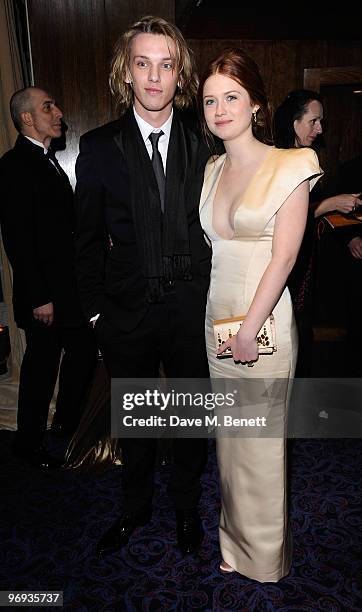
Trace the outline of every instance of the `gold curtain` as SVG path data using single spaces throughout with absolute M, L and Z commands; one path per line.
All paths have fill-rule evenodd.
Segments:
M 12 122 L 9 109 L 9 101 L 13 93 L 23 87 L 23 83 L 19 53 L 15 30 L 14 6 L 12 0 L 0 0 L 0 114 L 2 118 L 0 125 L 0 156 L 14 145 L 17 134 Z M 19 377 L 19 370 L 25 347 L 25 339 L 22 331 L 18 330 L 14 322 L 12 306 L 12 274 L 10 266 L 4 251 L 3 244 L 1 239 L 1 249 L 2 283 L 5 303 L 7 308 L 11 345 L 11 376 L 13 381 L 17 381 Z

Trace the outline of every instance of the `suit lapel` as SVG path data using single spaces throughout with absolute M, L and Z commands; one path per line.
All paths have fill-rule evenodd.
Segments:
M 184 192 L 184 200 L 187 212 L 195 208 L 195 203 L 198 199 L 198 195 L 195 196 L 195 189 L 200 180 L 199 156 L 200 148 L 199 138 L 192 129 L 183 121 L 182 116 L 177 110 L 174 110 L 174 117 L 170 137 L 166 171 L 166 200 L 175 197 L 175 189 L 181 188 Z
M 185 138 L 182 127 L 176 116 L 175 115 L 172 124 L 168 149 L 167 155 L 166 172 L 166 178 L 165 197 L 166 207 L 168 202 L 175 198 L 176 193 L 180 187 L 184 185 L 188 163 Z
M 119 159 L 121 163 L 126 165 L 129 172 L 130 170 L 129 165 L 130 161 L 126 152 L 128 150 L 127 145 L 129 139 L 133 139 L 133 144 L 145 172 L 148 172 L 149 176 L 149 180 L 148 187 L 157 199 L 159 196 L 158 187 L 152 164 L 137 123 L 131 108 L 120 118 L 119 123 L 119 128 L 113 138 L 114 143 L 115 143 L 120 154 Z
M 49 177 L 49 179 L 52 183 L 55 181 L 64 188 L 72 195 L 74 194 L 67 175 L 62 168 L 60 173 L 55 166 L 45 156 L 43 148 L 33 143 L 22 135 L 19 135 L 15 145 L 15 148 L 26 161 L 27 164 L 31 164 L 35 171 L 40 171 L 43 177 Z
M 23 156 L 31 157 L 34 160 L 38 160 L 42 161 L 44 158 L 44 149 L 40 146 L 36 145 L 27 138 L 20 133 L 15 144 L 15 150 Z
M 121 129 L 113 138 L 113 139 L 119 150 L 123 158 L 125 158 L 125 154 L 123 142 L 123 137 Z

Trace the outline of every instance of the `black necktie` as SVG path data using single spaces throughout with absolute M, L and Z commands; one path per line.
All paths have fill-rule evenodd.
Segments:
M 158 186 L 160 197 L 161 209 L 163 213 L 164 211 L 165 187 L 165 176 L 163 164 L 162 160 L 161 155 L 158 149 L 158 144 L 159 138 L 165 133 L 162 131 L 156 133 L 152 132 L 149 136 L 149 139 L 152 145 L 152 163 L 154 170 Z

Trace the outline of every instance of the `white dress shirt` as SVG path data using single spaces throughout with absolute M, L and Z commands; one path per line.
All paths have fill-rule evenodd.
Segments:
M 34 144 L 44 149 L 44 154 L 47 154 L 47 150 L 44 146 L 42 142 L 36 140 L 28 136 L 25 136 L 25 138 L 26 138 Z
M 157 133 L 162 130 L 165 133 L 159 138 L 158 145 L 158 149 L 161 155 L 164 169 L 166 176 L 166 165 L 169 142 L 173 115 L 173 108 L 169 117 L 165 123 L 161 127 L 156 128 L 149 124 L 142 118 L 139 116 L 134 107 L 133 108 L 134 115 L 150 158 L 152 158 L 152 145 L 149 136 L 151 132 Z

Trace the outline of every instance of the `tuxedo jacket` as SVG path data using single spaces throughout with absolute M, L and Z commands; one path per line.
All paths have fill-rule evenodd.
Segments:
M 137 246 L 130 188 L 129 168 L 125 154 L 123 130 L 126 122 L 131 120 L 130 110 L 120 119 L 87 133 L 81 137 L 79 154 L 76 165 L 77 184 L 75 198 L 78 221 L 76 240 L 78 280 L 84 312 L 89 319 L 98 313 L 103 314 L 112 325 L 120 330 L 131 331 L 136 328 L 150 307 L 147 297 L 147 281 Z M 176 297 L 182 312 L 182 322 L 186 333 L 195 334 L 203 333 L 206 300 L 210 271 L 210 249 L 205 240 L 199 219 L 198 209 L 204 169 L 209 153 L 192 121 L 186 116 L 174 111 L 173 121 L 182 121 L 187 147 L 187 165 L 185 176 L 186 211 L 187 215 L 192 267 L 192 281 L 175 280 Z M 178 184 L 169 185 L 170 178 L 166 170 L 166 191 L 180 189 Z M 156 179 L 149 189 L 157 189 Z M 146 163 L 152 164 L 147 155 Z
M 19 134 L 14 148 L 6 153 L 0 160 L 0 186 L 1 194 L 0 217 L 2 235 L 5 249 L 13 270 L 13 295 L 14 317 L 18 326 L 25 328 L 33 323 L 33 309 L 51 302 L 54 307 L 54 325 L 67 326 L 77 326 L 85 322 L 78 295 L 74 263 L 74 221 L 73 192 L 65 172 L 61 174 L 44 155 L 44 150 Z

